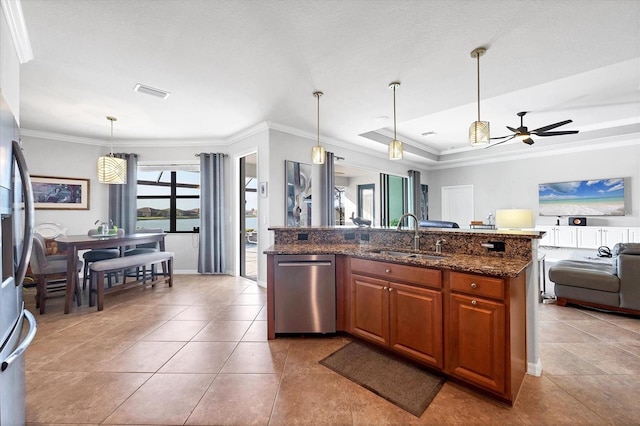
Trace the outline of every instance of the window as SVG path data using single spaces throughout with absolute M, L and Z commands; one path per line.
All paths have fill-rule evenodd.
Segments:
M 140 167 L 138 171 L 137 190 L 137 228 L 161 228 L 168 232 L 194 232 L 200 225 L 200 176 L 199 171 L 185 170 L 160 170 L 159 166 L 150 170 Z

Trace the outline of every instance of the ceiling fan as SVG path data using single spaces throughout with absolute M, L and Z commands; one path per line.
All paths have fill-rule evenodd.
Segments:
M 520 118 L 520 127 L 516 128 L 505 126 L 514 134 L 500 137 L 490 138 L 492 140 L 497 140 L 504 139 L 499 142 L 487 146 L 487 148 L 501 144 L 515 138 L 521 139 L 525 144 L 532 145 L 535 141 L 530 137 L 533 135 L 545 137 L 548 136 L 554 136 L 572 134 L 580 132 L 576 130 L 560 131 L 549 131 L 551 130 L 564 125 L 571 123 L 573 120 L 566 120 L 545 126 L 529 131 L 527 127 L 523 123 L 523 118 L 527 113 L 526 111 L 517 113 Z

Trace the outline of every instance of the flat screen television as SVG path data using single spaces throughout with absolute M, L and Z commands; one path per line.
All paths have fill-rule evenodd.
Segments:
M 625 216 L 624 178 L 611 178 L 606 179 L 574 181 L 539 184 L 539 215 L 544 216 Z

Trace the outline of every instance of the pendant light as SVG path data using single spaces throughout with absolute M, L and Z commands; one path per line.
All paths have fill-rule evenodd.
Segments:
M 317 145 L 312 148 L 312 164 L 324 164 L 326 155 L 325 150 L 320 144 L 320 102 L 320 98 L 324 93 L 320 91 L 317 91 L 312 94 L 317 98 Z
M 127 163 L 125 159 L 113 157 L 113 122 L 118 120 L 117 118 L 110 116 L 105 117 L 111 122 L 110 155 L 99 157 L 97 164 L 97 173 L 99 182 L 109 184 L 126 184 L 126 169 Z
M 400 86 L 400 82 L 393 82 L 389 84 L 389 88 L 393 89 L 393 106 L 394 128 L 394 137 L 388 148 L 389 160 L 399 160 L 403 158 L 403 145 L 401 141 L 397 140 L 396 131 L 396 89 Z
M 474 49 L 471 53 L 471 57 L 477 59 L 477 110 L 478 116 L 476 121 L 472 123 L 469 129 L 469 141 L 472 146 L 482 146 L 490 143 L 490 126 L 488 121 L 480 121 L 480 57 L 486 52 L 486 48 L 482 47 Z

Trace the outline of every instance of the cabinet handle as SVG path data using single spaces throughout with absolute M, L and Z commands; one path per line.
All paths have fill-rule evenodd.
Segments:
M 475 300 L 473 300 L 472 299 L 471 304 L 475 306 L 476 304 L 477 306 L 477 301 Z
M 475 283 L 471 283 L 470 287 L 471 285 L 471 289 L 472 287 L 473 289 L 477 288 L 477 284 Z
M 388 291 L 391 292 L 392 292 L 393 288 L 388 288 Z
M 387 273 L 390 273 L 392 271 L 389 269 L 385 269 L 386 274 Z
M 383 287 L 383 291 L 385 291 L 389 289 L 387 287 Z

